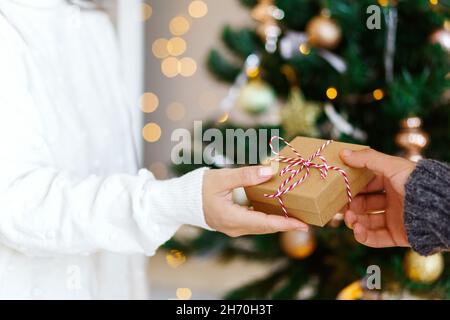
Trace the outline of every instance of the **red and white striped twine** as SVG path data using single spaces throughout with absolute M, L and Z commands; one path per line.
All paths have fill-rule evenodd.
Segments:
M 267 198 L 277 199 L 286 217 L 288 217 L 288 212 L 283 200 L 281 197 L 288 193 L 304 182 L 310 175 L 310 169 L 313 168 L 320 170 L 321 179 L 326 179 L 329 171 L 332 170 L 339 172 L 343 176 L 346 188 L 349 203 L 352 203 L 352 195 L 347 174 L 344 170 L 336 166 L 328 166 L 326 159 L 321 154 L 326 147 L 334 141 L 330 140 L 323 144 L 312 156 L 305 160 L 292 145 L 282 138 L 277 136 L 271 137 L 270 146 L 273 154 L 278 157 L 272 161 L 289 164 L 284 169 L 280 171 L 279 176 L 283 176 L 288 173 L 292 174 L 278 187 L 277 193 L 271 195 L 267 194 L 263 195 Z M 283 142 L 292 150 L 296 157 L 290 158 L 282 156 L 279 152 L 275 151 L 273 144 L 274 140 L 279 140 Z M 290 185 L 289 184 L 294 178 L 300 174 L 304 169 L 305 171 L 304 175 L 294 183 Z M 322 164 L 312 162 L 317 158 L 321 160 Z

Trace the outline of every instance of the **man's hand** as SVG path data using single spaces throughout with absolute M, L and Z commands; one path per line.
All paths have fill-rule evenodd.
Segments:
M 269 215 L 251 210 L 233 203 L 232 198 L 232 191 L 236 188 L 257 185 L 267 181 L 271 179 L 274 173 L 272 167 L 259 167 L 248 167 L 236 169 L 231 169 L 213 170 L 205 172 L 203 187 L 203 207 L 207 224 L 212 228 L 233 237 L 251 234 L 264 234 L 295 230 L 307 231 L 309 226 L 295 219 L 281 216 Z
M 374 172 L 376 176 L 372 182 L 368 185 L 361 195 L 357 196 L 347 209 L 345 213 L 345 221 L 348 227 L 352 228 L 356 240 L 361 243 L 368 246 L 378 248 L 382 247 L 405 246 L 409 246 L 404 224 L 404 208 L 405 186 L 408 178 L 416 167 L 415 163 L 404 159 L 383 154 L 373 150 L 356 151 L 345 150 L 341 152 L 341 157 L 344 162 L 351 167 L 358 168 L 366 168 Z

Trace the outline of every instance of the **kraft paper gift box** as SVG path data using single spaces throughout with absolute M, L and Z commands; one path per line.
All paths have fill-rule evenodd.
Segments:
M 321 174 L 318 168 L 310 168 L 310 175 L 305 181 L 292 190 L 281 197 L 289 215 L 311 225 L 325 226 L 349 201 L 346 185 L 343 175 L 335 170 L 329 170 L 325 179 L 321 179 Z M 320 153 L 326 161 L 328 166 L 335 166 L 345 171 L 353 198 L 374 178 L 374 174 L 368 170 L 351 168 L 344 164 L 340 158 L 339 154 L 341 150 L 346 149 L 357 151 L 370 148 L 365 146 L 336 142 L 332 142 Z M 264 195 L 275 195 L 279 187 L 292 173 L 287 173 L 282 176 L 278 175 L 288 164 L 272 161 L 272 167 L 278 167 L 278 173 L 269 181 L 260 185 L 245 188 L 246 193 L 255 210 L 271 214 L 285 215 L 277 198 L 271 199 Z M 318 151 L 327 141 L 318 139 L 297 137 L 290 143 L 304 159 L 308 159 Z M 299 159 L 288 145 L 280 151 L 279 156 Z M 300 179 L 306 172 L 305 168 L 286 185 L 286 189 Z M 310 161 L 317 164 L 324 164 L 318 157 Z M 299 166 L 291 168 L 297 170 Z M 280 142 L 280 147 L 285 143 Z

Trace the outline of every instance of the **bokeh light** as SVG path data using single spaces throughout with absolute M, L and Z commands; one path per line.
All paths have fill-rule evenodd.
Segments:
M 178 288 L 176 291 L 176 295 L 179 300 L 187 300 L 191 299 L 192 295 L 192 291 L 188 288 Z
M 171 78 L 176 77 L 179 73 L 179 61 L 178 59 L 173 57 L 169 57 L 169 58 L 164 59 L 161 65 L 161 70 L 163 74 L 167 77 Z
M 190 28 L 190 24 L 189 20 L 185 17 L 181 16 L 175 16 L 170 22 L 169 28 L 171 33 L 176 36 L 180 36 L 183 35 L 188 32 Z
M 175 56 L 179 56 L 183 54 L 186 51 L 187 45 L 185 40 L 179 37 L 174 37 L 169 40 L 167 44 L 167 50 L 170 55 Z
M 148 123 L 143 129 L 142 133 L 145 140 L 146 141 L 151 143 L 156 142 L 161 138 L 161 129 L 159 125 L 155 123 Z
M 336 88 L 332 87 L 328 88 L 326 92 L 326 97 L 327 95 L 328 99 L 333 100 L 337 98 L 338 94 L 338 92 Z
M 161 38 L 154 41 L 152 47 L 152 51 L 156 58 L 163 59 L 169 56 L 168 47 L 168 40 L 163 38 Z
M 149 4 L 143 3 L 141 5 L 141 15 L 140 17 L 141 21 L 145 22 L 145 21 L 149 20 L 152 15 L 153 11 L 152 7 Z
M 184 105 L 180 103 L 176 102 L 174 102 L 169 105 L 166 110 L 167 117 L 172 121 L 180 121 L 185 117 L 186 113 L 186 109 Z
M 194 18 L 200 18 L 205 16 L 208 12 L 208 8 L 207 4 L 203 1 L 199 0 L 195 0 L 191 2 L 188 9 L 190 16 Z
M 169 266 L 175 269 L 182 265 L 186 262 L 186 257 L 183 252 L 182 252 L 178 250 L 171 250 L 166 256 L 166 261 Z
M 378 4 L 381 6 L 385 7 L 389 5 L 390 1 L 391 0 L 378 0 Z
M 182 76 L 186 77 L 190 77 L 194 75 L 197 69 L 197 65 L 195 60 L 191 58 L 185 57 L 186 58 L 182 58 L 179 62 L 179 72 Z
M 310 48 L 308 44 L 301 44 L 299 47 L 299 51 L 304 55 L 306 55 L 310 54 Z
M 379 100 L 378 101 L 383 99 L 384 97 L 384 93 L 382 89 L 377 89 L 373 91 L 373 96 L 375 100 Z
M 219 123 L 223 123 L 227 122 L 229 118 L 229 114 L 227 113 L 223 114 L 217 121 Z
M 151 92 L 145 92 L 141 97 L 140 102 L 141 110 L 145 113 L 151 113 L 155 111 L 158 108 L 159 104 L 159 99 L 157 95 Z

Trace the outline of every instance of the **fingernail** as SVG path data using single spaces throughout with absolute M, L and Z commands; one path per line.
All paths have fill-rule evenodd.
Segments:
M 259 176 L 263 178 L 270 177 L 272 177 L 274 175 L 274 171 L 273 171 L 272 167 L 261 167 L 258 171 Z
M 352 151 L 348 149 L 344 149 L 341 154 L 343 157 L 350 157 L 352 155 Z

